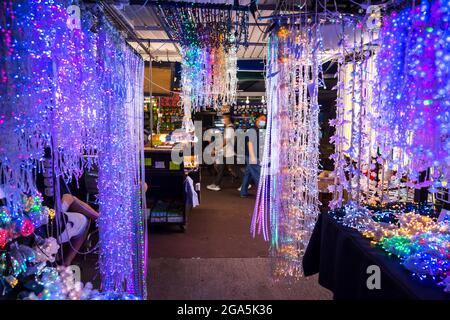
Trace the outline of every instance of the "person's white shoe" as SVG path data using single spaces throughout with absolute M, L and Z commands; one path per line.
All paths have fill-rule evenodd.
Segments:
M 207 185 L 207 189 L 214 191 L 220 191 L 221 189 L 220 187 L 214 184 L 210 184 L 212 185 Z
M 242 187 L 241 185 L 237 190 L 240 192 Z M 249 190 L 252 186 L 250 183 L 248 186 L 248 188 Z

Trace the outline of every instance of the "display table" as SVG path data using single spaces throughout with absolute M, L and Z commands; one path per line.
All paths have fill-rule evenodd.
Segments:
M 305 275 L 307 276 L 319 273 L 319 284 L 330 290 L 334 293 L 334 299 L 422 299 L 435 300 L 450 299 L 450 294 L 443 291 L 443 288 L 428 280 L 423 280 L 413 277 L 411 273 L 402 266 L 399 259 L 386 253 L 380 249 L 371 245 L 369 240 L 364 238 L 358 231 L 341 225 L 327 213 L 323 213 L 319 217 L 315 227 L 304 257 L 303 264 Z M 381 289 L 368 290 L 366 282 L 369 276 L 366 269 L 371 265 L 378 265 L 381 271 Z
M 193 207 L 187 192 L 187 176 L 191 179 L 200 202 L 200 191 L 201 175 L 199 165 L 195 165 L 191 157 L 184 157 L 185 161 L 179 164 L 173 162 L 171 158 L 172 152 L 172 147 L 154 147 L 156 148 L 145 147 L 145 178 L 148 188 L 146 195 L 147 203 L 149 210 L 149 215 L 148 219 L 150 224 L 170 224 L 179 225 L 184 232 L 187 222 L 187 215 Z

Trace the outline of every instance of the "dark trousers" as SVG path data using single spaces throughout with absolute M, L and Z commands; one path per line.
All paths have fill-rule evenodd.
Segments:
M 223 158 L 223 160 L 221 164 L 216 164 L 217 174 L 215 178 L 214 183 L 215 185 L 220 186 L 221 183 L 226 170 L 230 170 L 232 175 L 236 177 L 240 176 L 236 173 L 234 161 L 234 157 L 230 157 L 228 158 Z
M 247 196 L 248 194 L 248 188 L 250 181 L 251 178 L 255 184 L 256 189 L 258 187 L 259 181 L 261 168 L 259 164 L 247 164 L 244 175 L 242 181 L 241 189 L 240 194 L 242 196 Z

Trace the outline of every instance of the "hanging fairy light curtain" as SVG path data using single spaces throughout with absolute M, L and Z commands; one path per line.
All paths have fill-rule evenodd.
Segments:
M 318 24 L 305 23 L 297 24 L 292 23 L 280 27 L 269 37 L 267 65 L 267 90 L 268 122 L 261 173 L 261 180 L 259 184 L 256 203 L 251 228 L 253 234 L 262 233 L 265 240 L 271 240 L 271 255 L 275 260 L 274 275 L 298 278 L 302 275 L 302 259 L 318 214 L 318 178 L 319 155 L 318 88 L 323 83 L 321 78 L 322 40 Z
M 98 182 L 100 215 L 98 221 L 101 242 L 99 266 L 102 277 L 102 289 L 106 291 L 114 291 L 125 292 L 145 296 L 145 252 L 144 215 L 142 205 L 142 184 L 141 167 L 143 140 L 142 134 L 143 104 L 143 73 L 144 67 L 143 60 L 139 57 L 126 45 L 118 32 L 111 26 L 105 19 L 99 26 L 98 53 L 99 57 L 106 57 L 99 67 L 102 69 L 101 88 L 106 88 L 101 93 L 102 104 L 100 109 L 102 128 L 102 138 L 99 142 L 99 178 Z
M 59 218 L 60 202 L 59 178 L 69 181 L 80 177 L 84 169 L 97 162 L 99 166 L 99 189 L 100 217 L 98 221 L 100 240 L 100 270 L 102 277 L 102 289 L 106 291 L 125 292 L 145 297 L 145 252 L 144 219 L 141 198 L 142 179 L 141 170 L 143 140 L 141 134 L 143 114 L 143 61 L 125 43 L 123 38 L 111 25 L 100 12 L 96 17 L 83 9 L 79 28 L 69 28 L 67 7 L 71 3 L 64 1 L 30 1 L 2 2 L 0 16 L 0 51 L 0 107 L 0 182 L 7 195 L 8 206 L 12 208 L 21 203 L 22 194 L 33 195 L 38 193 L 34 182 L 36 170 L 41 170 L 45 147 L 50 148 L 53 161 L 52 171 L 55 178 L 55 209 Z M 57 220 L 59 230 L 62 222 Z
M 339 55 L 337 59 L 338 70 L 336 74 L 337 84 L 333 89 L 337 89 L 336 112 L 336 118 L 330 121 L 330 125 L 335 127 L 335 132 L 329 141 L 335 145 L 335 151 L 330 157 L 334 162 L 334 168 L 332 175 L 334 182 L 328 189 L 333 193 L 333 198 L 329 205 L 331 209 L 342 207 L 345 199 L 359 204 L 376 201 L 378 196 L 377 189 L 378 166 L 379 156 L 376 141 L 374 121 L 377 117 L 377 110 L 374 106 L 374 94 L 373 89 L 377 76 L 376 72 L 374 52 L 370 45 L 375 36 L 377 29 L 368 23 L 361 21 L 341 19 L 340 23 L 342 28 L 339 50 Z M 353 30 L 350 34 L 346 36 L 346 30 Z M 368 45 L 364 42 L 367 37 Z
M 238 11 L 234 13 L 230 10 L 224 10 L 201 8 L 194 6 L 190 7 L 158 6 L 158 12 L 163 19 L 171 38 L 176 40 L 181 44 L 182 64 L 182 77 L 181 81 L 182 89 L 181 98 L 184 110 L 185 118 L 182 124 L 188 131 L 192 129 L 191 112 L 210 106 L 218 109 L 221 105 L 230 105 L 236 103 L 237 77 L 237 47 L 241 44 L 246 45 L 248 40 L 248 21 L 249 17 L 247 11 Z
M 405 177 L 409 180 L 403 185 L 414 188 L 429 187 L 430 192 L 436 192 L 441 186 L 445 186 L 450 178 L 449 164 L 450 160 L 450 55 L 450 2 L 437 0 L 435 1 L 421 1 L 420 5 L 413 1 L 412 6 L 398 12 L 394 12 L 385 18 L 380 36 L 381 44 L 377 62 L 379 77 L 378 90 L 380 119 L 378 123 L 380 128 L 379 143 L 381 150 L 391 165 L 397 169 L 397 178 Z M 424 181 L 419 183 L 419 175 L 429 169 Z M 386 157 L 395 149 L 399 150 L 397 157 Z
M 333 193 L 333 200 L 330 204 L 331 208 L 341 207 L 345 198 L 360 204 L 381 204 L 396 201 L 410 202 L 415 188 L 428 187 L 432 193 L 445 186 L 449 178 L 450 142 L 448 121 L 450 116 L 449 77 L 450 38 L 448 28 L 450 16 L 448 1 L 424 1 L 419 5 L 412 5 L 398 12 L 394 11 L 383 19 L 383 25 L 378 35 L 380 44 L 376 51 L 365 50 L 368 57 L 360 55 L 362 45 L 345 43 L 341 48 L 341 52 L 348 52 L 347 47 L 355 48 L 350 56 L 342 57 L 339 62 L 338 83 L 337 118 L 331 122 L 337 129 L 332 141 L 335 145 L 335 152 L 332 157 L 335 163 L 334 175 L 336 183 L 330 188 Z M 366 22 L 362 27 L 368 30 L 370 37 L 375 30 Z

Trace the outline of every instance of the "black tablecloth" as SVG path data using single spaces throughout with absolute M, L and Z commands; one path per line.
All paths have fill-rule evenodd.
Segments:
M 443 288 L 428 280 L 421 280 L 412 276 L 410 272 L 401 265 L 399 259 L 389 255 L 381 249 L 370 244 L 369 240 L 364 238 L 358 231 L 341 225 L 326 212 L 319 216 L 303 260 L 304 271 L 306 276 L 319 273 L 319 284 L 332 291 L 335 299 L 429 299 L 433 300 L 450 299 L 450 293 L 443 292 Z M 381 273 L 381 289 L 375 289 L 369 290 L 366 283 L 369 276 L 366 269 L 371 265 L 376 265 L 380 267 Z

